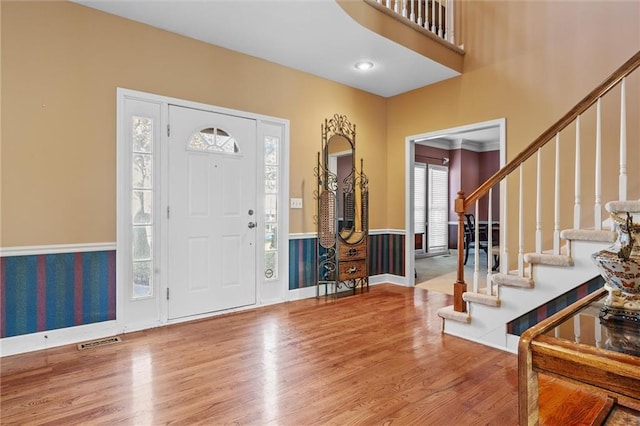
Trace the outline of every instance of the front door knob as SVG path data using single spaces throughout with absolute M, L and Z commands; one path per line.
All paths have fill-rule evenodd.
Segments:
M 248 228 L 250 228 L 251 229 L 256 227 L 258 225 L 254 222 L 249 222 L 248 224 Z

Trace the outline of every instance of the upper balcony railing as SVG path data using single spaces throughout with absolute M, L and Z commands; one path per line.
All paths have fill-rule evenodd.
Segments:
M 390 12 L 398 18 L 414 25 L 416 25 L 429 32 L 441 39 L 455 45 L 454 26 L 455 28 L 454 0 L 364 0 L 368 3 Z

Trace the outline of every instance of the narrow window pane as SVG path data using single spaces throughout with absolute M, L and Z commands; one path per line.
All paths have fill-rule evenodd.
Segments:
M 265 139 L 265 164 L 270 165 L 277 165 L 279 156 L 279 138 L 271 136 L 267 136 Z
M 153 120 L 150 118 L 140 117 L 132 116 L 133 148 L 133 152 L 152 152 L 153 130 Z
M 152 256 L 152 226 L 133 226 L 133 243 L 132 241 L 133 249 L 133 261 L 146 260 L 151 260 Z
M 277 250 L 277 224 L 265 224 L 265 250 Z
M 147 224 L 152 224 L 152 191 L 147 190 L 132 191 L 132 217 L 134 225 Z
M 265 215 L 264 222 L 267 223 L 277 222 L 277 195 L 273 194 L 265 194 Z
M 151 189 L 152 183 L 152 156 L 147 154 L 133 154 L 133 173 L 132 188 Z
M 266 252 L 265 259 L 265 278 L 270 279 L 278 279 L 278 252 L 276 251 Z
M 145 262 L 133 262 L 133 298 L 147 297 L 152 295 L 152 261 L 147 261 Z
M 277 193 L 278 185 L 278 174 L 279 168 L 275 166 L 265 166 L 265 193 Z

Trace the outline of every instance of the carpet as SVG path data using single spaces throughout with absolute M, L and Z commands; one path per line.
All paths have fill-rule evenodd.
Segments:
M 425 290 L 438 292 L 453 295 L 453 285 L 456 280 L 457 271 L 453 271 L 447 274 L 416 284 L 416 287 L 420 288 Z
M 420 258 L 416 258 L 415 264 L 416 268 L 416 287 L 426 290 L 438 292 L 453 295 L 453 286 L 457 277 L 457 251 L 453 249 L 449 253 L 440 256 Z M 486 278 L 486 255 L 481 251 L 479 263 L 480 267 L 478 280 L 480 289 L 485 286 Z M 465 280 L 470 288 L 473 281 L 474 266 L 472 254 L 469 258 L 464 272 Z

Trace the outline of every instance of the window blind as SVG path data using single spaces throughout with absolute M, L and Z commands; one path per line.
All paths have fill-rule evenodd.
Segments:
M 448 169 L 446 166 L 428 164 L 428 225 L 428 253 L 443 251 L 448 249 Z

